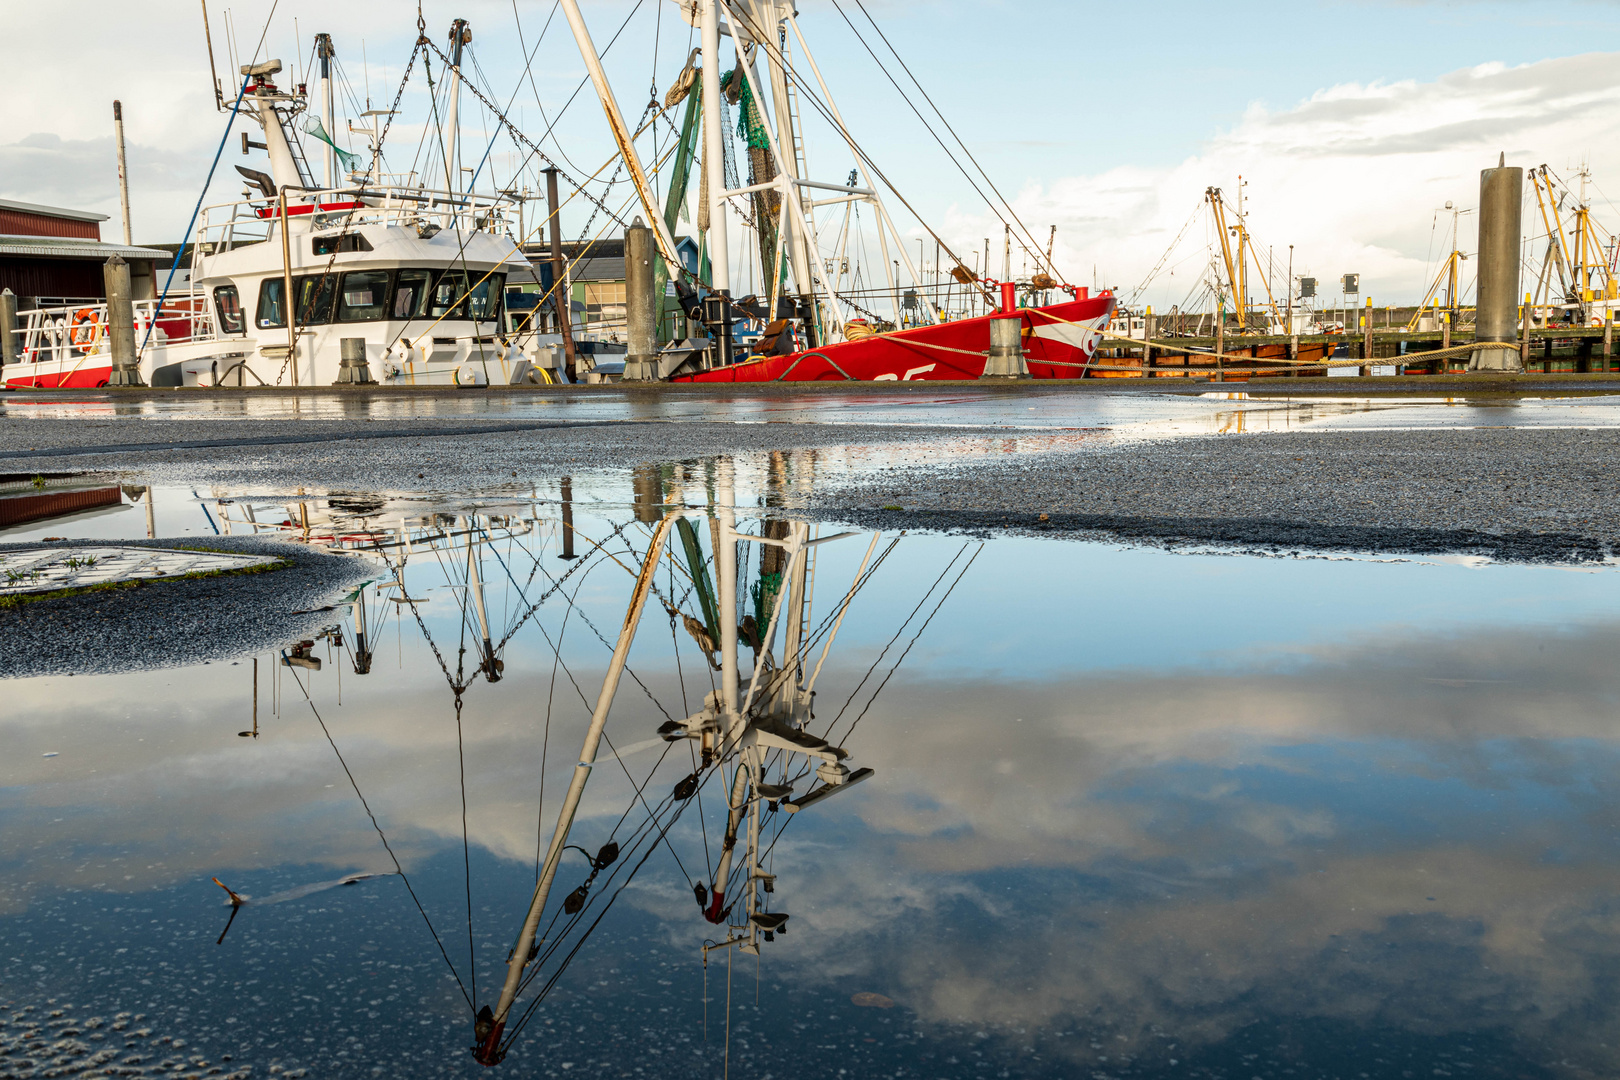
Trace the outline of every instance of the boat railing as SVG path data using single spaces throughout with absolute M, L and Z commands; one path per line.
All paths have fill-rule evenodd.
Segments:
M 517 201 L 509 195 L 446 191 L 415 184 L 385 182 L 310 191 L 287 191 L 287 218 L 308 225 L 312 236 L 365 224 L 414 226 L 428 235 L 427 229 L 502 232 L 517 223 Z M 197 232 L 197 253 L 206 256 L 271 239 L 282 212 L 280 199 L 261 197 L 209 205 L 200 214 Z
M 17 336 L 22 363 L 81 363 L 86 357 L 110 352 L 108 308 L 105 301 L 69 306 L 46 307 L 18 312 Z M 203 293 L 171 294 L 161 305 L 154 299 L 133 302 L 136 346 L 213 340 L 219 336 L 213 310 Z

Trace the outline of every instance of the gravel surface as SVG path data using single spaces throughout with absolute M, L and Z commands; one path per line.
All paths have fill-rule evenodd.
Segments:
M 0 609 L 0 677 L 106 673 L 182 666 L 229 659 L 301 639 L 336 621 L 334 612 L 314 610 L 330 605 L 352 586 L 377 574 L 374 565 L 353 557 L 327 554 L 302 546 L 248 537 L 215 537 L 207 540 L 206 547 L 268 554 L 292 560 L 292 568 L 267 572 L 149 583 L 139 588 L 85 593 Z M 196 537 L 182 540 L 118 541 L 133 546 L 197 545 Z M 1 552 L 24 545 L 0 545 Z M 85 547 L 107 542 L 83 541 Z M 71 541 L 54 546 L 77 546 Z
M 1098 534 L 1140 541 L 1217 544 L 1280 549 L 1337 549 L 1397 553 L 1477 553 L 1514 561 L 1589 561 L 1614 553 L 1620 541 L 1619 431 L 1499 428 L 1312 432 L 1235 435 L 1114 444 L 1093 451 L 1038 454 L 978 462 L 889 468 L 813 497 L 813 513 L 860 525 L 976 531 L 1061 531 Z
M 524 477 L 551 477 L 582 465 L 605 469 L 729 454 L 800 448 L 911 443 L 964 434 L 960 429 L 882 425 L 633 420 L 565 424 L 550 422 L 483 424 L 444 420 L 398 422 L 229 420 L 93 421 L 28 419 L 0 422 L 0 472 L 87 470 L 116 472 L 140 483 L 211 483 L 282 490 L 291 484 L 317 488 L 464 492 L 511 480 L 515 468 Z

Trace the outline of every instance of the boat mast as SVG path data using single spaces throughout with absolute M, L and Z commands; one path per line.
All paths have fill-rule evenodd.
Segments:
M 719 49 L 720 27 L 718 0 L 698 0 L 701 4 L 701 34 L 703 61 L 701 72 L 701 99 L 704 148 L 702 163 L 704 184 L 710 203 L 708 211 L 712 287 L 718 292 L 729 295 L 731 288 L 729 273 L 730 252 L 728 238 L 725 193 L 723 112 L 719 79 Z
M 319 63 L 322 121 L 328 140 L 336 140 L 333 85 L 331 74 L 331 62 L 334 54 L 331 36 L 326 33 L 316 34 L 316 53 Z M 323 151 L 325 171 L 324 179 L 326 188 L 330 189 L 337 186 L 338 178 L 336 149 L 329 141 Z
M 594 709 L 587 732 L 527 914 L 507 962 L 508 970 L 500 996 L 491 1016 L 479 1020 L 474 1057 L 485 1065 L 497 1064 L 501 1058 L 500 1039 L 521 986 L 523 974 L 533 957 L 536 935 L 565 846 L 587 782 L 592 771 L 605 726 L 645 604 L 650 593 L 672 518 L 664 515 L 656 525 L 630 601 L 629 607 Z
M 460 74 L 463 46 L 471 41 L 471 33 L 466 21 L 459 18 L 453 21 L 449 35 L 451 68 L 449 97 L 444 132 L 443 156 L 447 179 L 447 192 L 453 195 L 459 190 L 460 161 L 459 148 L 459 100 Z

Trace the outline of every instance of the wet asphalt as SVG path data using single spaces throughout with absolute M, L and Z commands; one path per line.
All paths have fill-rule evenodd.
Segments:
M 1620 427 L 1331 430 L 1075 441 L 1032 435 L 1007 453 L 959 455 L 950 450 L 964 439 L 1006 437 L 1005 424 L 975 424 L 971 400 L 955 425 L 791 422 L 660 417 L 655 406 L 643 418 L 560 420 L 465 416 L 313 419 L 153 417 L 0 418 L 0 473 L 112 471 L 130 483 L 206 483 L 280 491 L 295 483 L 312 489 L 470 494 L 497 484 L 553 479 L 563 474 L 776 450 L 859 447 L 871 464 L 824 478 L 795 513 L 859 526 L 995 534 L 1054 534 L 1164 546 L 1204 545 L 1266 553 L 1473 554 L 1507 561 L 1588 563 L 1612 556 L 1620 546 Z M 0 675 L 197 664 L 306 635 L 322 625 L 319 615 L 304 615 L 370 572 L 355 560 L 294 549 L 297 566 L 289 571 L 71 598 L 0 612 Z M 221 539 L 232 546 L 265 542 Z

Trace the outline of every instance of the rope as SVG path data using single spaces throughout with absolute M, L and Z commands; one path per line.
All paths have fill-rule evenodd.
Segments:
M 208 190 L 239 110 L 242 99 L 251 80 L 245 80 L 235 100 L 227 126 L 194 210 L 167 276 L 162 294 L 153 312 L 153 318 L 141 343 L 137 355 L 146 348 L 155 329 L 159 312 L 167 298 L 181 258 L 201 210 Z

